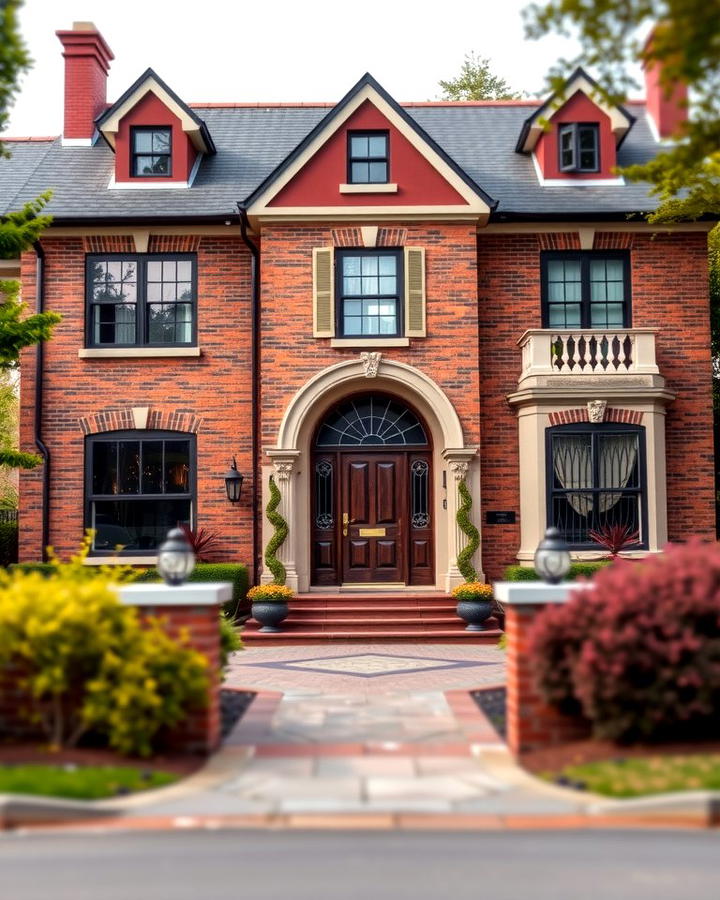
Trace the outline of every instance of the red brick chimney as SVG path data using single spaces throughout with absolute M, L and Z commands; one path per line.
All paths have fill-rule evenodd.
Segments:
M 677 81 L 668 85 L 662 85 L 663 62 L 644 62 L 647 109 L 662 139 L 680 135 L 683 123 L 687 121 L 688 115 L 687 105 L 688 99 L 687 85 Z M 671 27 L 666 23 L 658 23 L 653 29 L 645 43 L 644 51 L 645 55 L 661 29 Z
M 65 61 L 65 96 L 63 137 L 67 140 L 89 140 L 95 132 L 94 119 L 106 108 L 106 88 L 108 71 L 114 55 L 92 22 L 74 22 L 72 30 L 56 31 L 64 49 L 63 54 Z

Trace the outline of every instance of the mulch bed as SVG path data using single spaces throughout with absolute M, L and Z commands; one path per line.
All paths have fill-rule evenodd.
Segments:
M 501 738 L 506 739 L 506 687 L 498 687 L 471 691 L 470 695 L 478 707 L 485 715 Z
M 613 742 L 588 739 L 535 751 L 521 755 L 520 762 L 524 768 L 534 773 L 551 772 L 560 772 L 565 766 L 636 757 L 675 755 L 710 754 L 720 753 L 720 741 L 706 741 L 648 744 L 619 745 Z
M 220 694 L 221 739 L 224 740 L 245 713 L 256 696 L 255 692 L 242 691 L 227 689 L 221 689 Z
M 192 774 L 203 766 L 208 758 L 204 755 L 165 752 L 150 758 L 124 756 L 108 749 L 97 747 L 81 747 L 72 749 L 52 750 L 40 741 L 0 741 L 0 765 L 39 764 L 61 766 L 67 765 L 118 766 L 127 766 L 149 771 L 160 770 L 169 772 L 182 777 Z M 223 689 L 220 693 L 221 717 L 221 733 L 223 740 L 245 712 L 256 695 L 250 692 Z

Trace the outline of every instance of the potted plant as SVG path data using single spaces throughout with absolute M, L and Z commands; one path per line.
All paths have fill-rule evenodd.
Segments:
M 456 611 L 459 617 L 468 623 L 466 629 L 470 631 L 486 631 L 484 623 L 494 612 L 493 591 L 491 585 L 475 581 L 463 583 L 454 588 L 452 595 L 457 601 Z
M 253 618 L 261 625 L 260 631 L 275 633 L 281 631 L 278 626 L 288 617 L 288 603 L 294 596 L 292 589 L 284 585 L 272 584 L 254 586 L 247 594 L 252 603 L 251 613 Z

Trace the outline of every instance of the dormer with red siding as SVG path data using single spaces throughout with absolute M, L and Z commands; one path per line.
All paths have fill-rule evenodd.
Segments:
M 97 129 L 115 153 L 115 172 L 111 187 L 185 187 L 191 184 L 196 170 L 203 155 L 215 153 L 215 148 L 205 123 L 149 68 L 123 96 L 96 120 Z
M 579 67 L 567 81 L 560 95 L 553 95 L 528 118 L 523 126 L 516 151 L 532 155 L 539 180 L 542 184 L 564 186 L 571 184 L 606 184 L 623 183 L 614 173 L 618 148 L 635 120 L 622 106 L 608 104 L 598 96 L 597 84 Z
M 247 200 L 250 217 L 310 217 L 330 215 L 388 217 L 401 215 L 405 218 L 436 216 L 443 218 L 461 215 L 486 220 L 495 203 L 387 93 L 370 75 L 365 75 Z

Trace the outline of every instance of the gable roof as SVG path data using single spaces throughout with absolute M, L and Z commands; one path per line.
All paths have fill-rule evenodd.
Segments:
M 486 215 L 496 208 L 497 203 L 422 127 L 369 73 L 365 73 L 343 98 L 309 131 L 299 143 L 245 200 L 242 204 L 251 215 L 266 211 L 268 204 L 302 167 L 309 157 L 313 156 L 362 103 L 368 100 L 380 109 L 392 124 L 397 124 L 418 150 L 440 173 L 444 174 L 466 201 L 471 208 Z M 342 210 L 343 215 L 353 211 L 347 207 Z M 413 208 L 408 207 L 403 211 L 408 212 Z
M 180 119 L 183 128 L 197 150 L 210 155 L 215 153 L 216 149 L 206 123 L 156 74 L 152 68 L 148 68 L 121 96 L 118 100 L 96 118 L 95 123 L 98 130 L 111 148 L 115 149 L 115 139 L 121 119 L 134 108 L 139 101 L 149 92 L 155 94 L 161 102 Z
M 192 187 L 183 190 L 149 189 L 138 191 L 107 189 L 114 169 L 114 155 L 104 141 L 89 147 L 63 147 L 60 137 L 40 143 L 26 141 L 9 143 L 12 159 L 0 158 L 0 214 L 17 208 L 50 187 L 54 193 L 48 209 L 58 224 L 105 223 L 147 224 L 167 222 L 236 220 L 237 202 L 256 191 L 328 113 L 327 104 L 252 104 L 192 106 L 197 116 L 206 122 L 217 147 L 216 155 L 203 157 Z M 498 203 L 490 221 L 517 219 L 624 219 L 627 214 L 655 209 L 659 200 L 649 194 L 648 185 L 640 182 L 613 186 L 588 185 L 549 187 L 539 183 L 530 155 L 514 153 L 523 122 L 538 108 L 534 100 L 523 103 L 450 104 L 446 102 L 403 105 L 403 111 Z M 647 122 L 645 104 L 632 103 L 636 121 L 616 156 L 619 167 L 647 161 L 657 155 L 661 146 Z
M 533 150 L 544 130 L 543 121 L 550 119 L 578 90 L 583 93 L 610 118 L 612 129 L 619 147 L 636 120 L 623 106 L 609 104 L 602 98 L 599 84 L 587 74 L 582 67 L 577 67 L 573 73 L 567 78 L 561 90 L 552 93 L 524 122 L 515 148 L 517 153 L 527 153 Z

